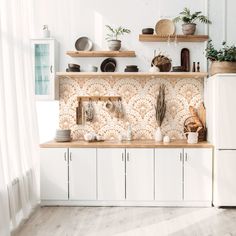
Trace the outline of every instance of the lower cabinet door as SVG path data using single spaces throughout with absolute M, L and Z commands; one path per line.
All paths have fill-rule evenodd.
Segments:
M 162 201 L 179 201 L 183 200 L 183 149 L 177 148 L 178 149 L 172 148 L 167 149 L 163 148 L 164 149 L 155 149 L 155 200 Z
M 154 149 L 138 148 L 130 148 L 126 150 L 126 200 L 143 200 L 145 201 L 154 200 Z
M 40 153 L 40 176 L 41 200 L 68 200 L 68 167 L 67 148 L 41 148 Z
M 72 148 L 70 149 L 69 150 L 69 199 L 72 200 L 96 200 L 96 149 L 94 148 Z
M 97 148 L 97 176 L 98 196 L 98 200 L 125 200 L 125 150 L 121 148 Z
M 212 149 L 208 148 L 187 148 L 183 150 L 185 155 L 184 160 L 184 200 L 189 201 L 212 201 Z

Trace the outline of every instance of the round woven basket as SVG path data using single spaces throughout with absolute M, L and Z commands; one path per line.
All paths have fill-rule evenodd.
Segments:
M 186 137 L 187 139 L 188 137 L 188 132 L 196 132 L 198 128 L 198 127 L 193 126 L 196 124 L 193 120 L 194 116 L 191 116 L 187 118 L 184 123 L 184 133 Z M 198 140 L 199 142 L 204 141 L 206 141 L 207 131 L 207 129 L 203 127 L 198 131 Z

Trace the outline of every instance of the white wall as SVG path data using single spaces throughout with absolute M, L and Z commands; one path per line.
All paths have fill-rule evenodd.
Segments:
M 82 69 L 86 69 L 86 64 L 93 64 L 99 66 L 104 58 L 71 58 L 64 53 L 68 50 L 74 50 L 74 44 L 77 38 L 83 36 L 88 36 L 95 44 L 94 49 L 107 49 L 106 43 L 104 39 L 106 33 L 104 25 L 121 26 L 131 29 L 132 33 L 123 37 L 123 48 L 136 51 L 137 58 L 118 58 L 118 71 L 123 71 L 126 64 L 137 64 L 141 71 L 147 71 L 153 57 L 153 53 L 155 49 L 166 52 L 172 59 L 172 65 L 180 65 L 180 52 L 183 47 L 189 48 L 191 55 L 191 61 L 201 61 L 201 70 L 206 70 L 206 61 L 204 57 L 205 43 L 178 43 L 176 46 L 173 42 L 169 45 L 166 43 L 144 43 L 138 41 L 138 36 L 142 28 L 149 27 L 155 27 L 156 22 L 162 18 L 173 18 L 185 7 L 189 7 L 192 11 L 201 10 L 204 14 L 208 14 L 213 23 L 209 30 L 211 38 L 219 44 L 225 39 L 235 42 L 236 36 L 234 10 L 236 6 L 235 0 L 208 0 L 201 0 L 197 1 L 191 0 L 183 0 L 179 1 L 167 0 L 163 1 L 159 0 L 120 0 L 116 2 L 108 0 L 35 0 L 35 33 L 34 37 L 40 37 L 41 33 L 42 25 L 48 24 L 52 35 L 60 42 L 60 71 L 65 71 L 68 63 L 73 62 L 80 64 Z M 54 137 L 55 129 L 58 125 L 58 102 L 48 103 L 38 103 L 39 122 L 41 142 Z M 199 24 L 197 30 L 196 34 L 205 34 L 209 31 L 206 26 Z M 181 33 L 181 24 L 177 24 L 177 33 Z M 42 114 L 47 114 L 50 118 L 46 123 L 45 118 Z

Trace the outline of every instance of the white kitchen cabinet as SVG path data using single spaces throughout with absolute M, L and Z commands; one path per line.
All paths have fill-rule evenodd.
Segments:
M 125 200 L 125 149 L 119 148 L 98 148 L 97 151 L 97 176 L 98 200 Z
M 69 151 L 69 199 L 72 200 L 96 200 L 96 148 L 70 148 Z
M 58 45 L 55 39 L 50 38 L 44 39 L 33 39 L 32 42 L 33 65 L 34 79 L 34 86 L 36 98 L 38 100 L 51 100 L 58 99 L 58 82 L 56 79 L 56 73 L 58 65 L 57 60 L 57 49 Z
M 212 201 L 212 149 L 208 148 L 185 148 L 184 151 L 184 200 L 189 201 Z
M 155 199 L 159 201 L 181 201 L 210 202 L 212 201 L 212 148 L 186 148 L 184 149 L 155 149 Z
M 67 148 L 43 148 L 40 152 L 40 176 L 41 196 L 41 200 L 68 200 L 68 152 Z
M 179 201 L 183 200 L 183 148 L 175 148 L 167 149 L 161 148 L 163 149 L 155 149 L 155 200 L 162 201 Z
M 126 150 L 126 200 L 134 201 L 141 200 L 145 201 L 154 200 L 154 149 L 140 148 L 130 148 Z

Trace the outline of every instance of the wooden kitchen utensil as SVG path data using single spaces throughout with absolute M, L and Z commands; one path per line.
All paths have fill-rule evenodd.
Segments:
M 201 121 L 202 124 L 205 129 L 206 127 L 206 110 L 203 102 L 202 102 L 199 107 L 198 110 L 198 116 Z
M 191 114 L 191 116 L 192 116 L 197 127 L 202 127 L 203 125 L 201 122 L 201 121 L 198 116 L 197 112 L 196 112 L 194 107 L 193 106 L 189 106 L 189 110 Z
M 76 124 L 81 125 L 83 124 L 83 119 L 82 104 L 81 99 L 79 99 L 78 102 L 78 107 L 76 107 Z

